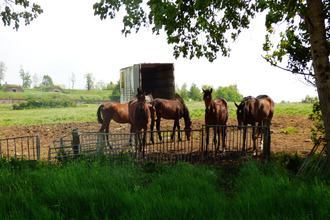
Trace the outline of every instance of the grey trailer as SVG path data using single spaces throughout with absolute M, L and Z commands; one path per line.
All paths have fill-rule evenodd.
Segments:
M 126 103 L 130 101 L 137 94 L 137 90 L 140 86 L 147 94 L 152 94 L 154 98 L 158 98 L 173 99 L 175 94 L 174 71 L 174 63 L 143 63 L 141 64 L 136 64 L 132 66 L 120 69 L 120 103 Z

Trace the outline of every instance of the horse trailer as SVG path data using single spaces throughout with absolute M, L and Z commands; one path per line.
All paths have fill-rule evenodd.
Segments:
M 137 94 L 137 90 L 140 86 L 147 94 L 152 94 L 153 98 L 158 98 L 173 99 L 175 94 L 174 71 L 174 63 L 143 63 L 141 64 L 136 64 L 132 66 L 120 69 L 120 103 L 126 103 L 130 101 Z

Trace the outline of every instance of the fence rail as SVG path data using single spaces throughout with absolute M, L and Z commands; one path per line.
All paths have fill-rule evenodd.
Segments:
M 72 130 L 72 140 L 61 140 L 54 141 L 54 146 L 49 148 L 49 160 L 58 160 L 86 155 L 108 155 L 111 160 L 119 156 L 125 155 L 137 161 L 142 162 L 173 163 L 180 161 L 184 161 L 192 163 L 219 163 L 241 157 L 242 155 L 255 156 L 265 158 L 269 158 L 270 148 L 270 132 L 268 126 L 259 127 L 255 126 L 204 126 L 200 130 L 192 130 L 188 139 L 185 131 L 176 131 L 172 139 L 172 131 L 155 131 L 139 132 L 135 134 L 125 133 L 127 134 L 87 133 L 80 133 L 75 129 Z M 220 130 L 220 135 L 225 134 L 224 140 L 218 136 L 214 140 L 214 134 L 218 134 Z M 145 134 L 147 139 L 144 145 L 139 140 Z M 178 132 L 180 132 L 181 140 L 178 139 Z M 209 138 L 207 138 L 207 129 L 209 132 Z M 157 137 L 161 134 L 162 140 Z M 254 134 L 258 134 L 255 138 Z
M 39 160 L 40 158 L 40 139 L 38 135 L 36 136 L 27 136 L 11 138 L 4 139 L 0 139 L 0 153 L 1 157 L 9 159 L 12 157 L 16 159 L 35 160 Z
M 117 134 L 97 133 L 79 133 L 77 129 L 72 129 L 72 139 L 68 140 L 65 140 L 62 138 L 53 142 L 54 146 L 50 146 L 49 149 L 48 159 L 51 161 L 55 159 L 60 161 L 64 159 L 77 157 L 89 155 L 93 155 L 95 157 L 102 155 L 108 155 L 110 159 L 114 159 L 125 154 L 130 154 L 133 150 L 133 144 L 134 134 L 128 133 Z

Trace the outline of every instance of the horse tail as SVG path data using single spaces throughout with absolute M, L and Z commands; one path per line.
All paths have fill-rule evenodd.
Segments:
M 271 103 L 269 104 L 271 104 L 270 108 L 270 112 L 268 117 L 271 121 L 274 113 L 275 106 L 274 105 L 274 101 L 270 98 L 269 98 Z
M 103 110 L 104 105 L 103 104 L 99 106 L 97 113 L 98 118 L 98 122 L 103 124 L 103 120 L 101 114 L 102 108 Z
M 225 118 L 226 124 L 228 123 L 229 113 L 229 109 L 228 102 L 223 98 L 221 98 L 222 102 L 223 103 L 225 107 L 225 112 L 226 110 L 225 114 Z

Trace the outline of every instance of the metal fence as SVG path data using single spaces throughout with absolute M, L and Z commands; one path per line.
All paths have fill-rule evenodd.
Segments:
M 48 156 L 49 161 L 56 160 L 60 161 L 73 158 L 85 156 L 89 156 L 89 158 L 95 158 L 101 156 L 107 156 L 111 159 L 120 159 L 127 156 L 131 157 L 131 153 L 133 150 L 133 144 L 134 134 L 128 133 L 117 134 L 97 133 L 81 133 L 75 128 L 72 132 L 72 139 L 68 139 L 66 140 L 62 138 L 53 142 L 54 146 L 50 146 Z
M 9 160 L 11 158 L 19 159 L 32 160 L 39 160 L 40 158 L 40 140 L 39 136 L 22 136 L 24 137 L 19 137 L 3 139 L 0 139 L 0 156 Z
M 54 142 L 54 146 L 49 148 L 49 160 L 61 160 L 65 158 L 69 158 L 78 157 L 84 155 L 92 155 L 97 156 L 102 155 L 106 155 L 111 159 L 115 159 L 124 155 L 131 158 L 136 161 L 141 162 L 174 163 L 181 161 L 185 161 L 191 163 L 209 163 L 216 164 L 231 161 L 242 156 L 253 156 L 269 158 L 270 148 L 270 136 L 269 127 L 235 126 L 204 126 L 199 130 L 192 130 L 189 135 L 189 140 L 185 131 L 176 131 L 172 139 L 172 131 L 155 131 L 139 132 L 135 134 L 128 134 L 85 133 L 81 133 L 77 130 L 72 130 L 72 140 L 65 140 L 61 139 Z M 144 144 L 139 140 L 146 134 L 146 140 Z M 220 138 L 217 135 L 215 140 L 213 134 L 218 134 L 220 130 Z M 259 133 L 254 139 L 253 133 Z M 225 139 L 221 138 L 221 134 L 225 134 Z M 209 130 L 209 140 L 207 137 L 207 130 Z M 181 141 L 178 135 L 180 133 Z M 217 147 L 220 140 L 219 148 Z M 159 139 L 160 134 L 162 140 Z M 243 141 L 245 135 L 245 143 Z M 153 142 L 151 136 L 153 136 Z

